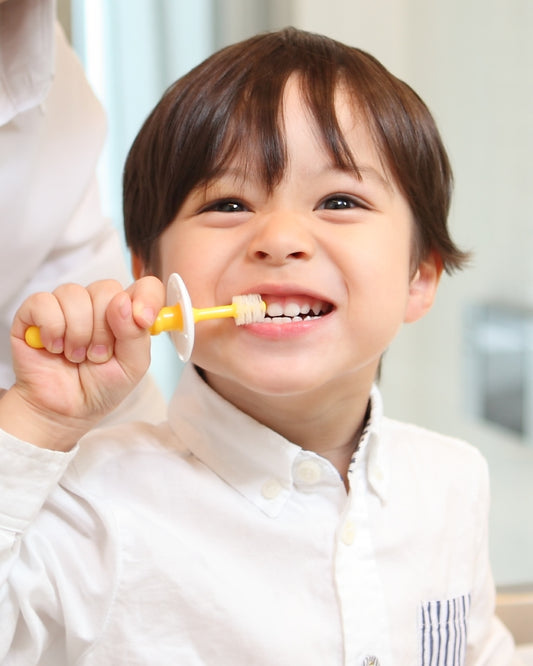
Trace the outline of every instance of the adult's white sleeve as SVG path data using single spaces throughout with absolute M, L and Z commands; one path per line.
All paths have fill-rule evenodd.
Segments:
M 101 512 L 71 490 L 67 491 L 58 482 L 76 451 L 65 454 L 41 449 L 20 441 L 0 431 L 0 661 L 3 666 L 25 664 L 74 664 L 94 642 L 101 631 L 106 609 L 111 601 L 117 572 L 115 550 L 109 538 L 112 529 Z

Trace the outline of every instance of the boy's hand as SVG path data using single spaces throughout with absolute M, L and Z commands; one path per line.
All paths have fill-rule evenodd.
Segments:
M 16 383 L 0 400 L 0 427 L 19 438 L 45 448 L 68 450 L 74 446 L 78 439 L 121 402 L 134 388 L 148 369 L 150 362 L 150 327 L 165 300 L 165 291 L 161 282 L 153 277 L 144 277 L 124 291 L 117 281 L 102 281 L 94 283 L 87 288 L 72 284 L 61 286 L 52 293 L 39 293 L 28 298 L 16 314 L 11 332 L 11 336 Z M 33 325 L 38 326 L 45 349 L 36 350 L 28 346 L 24 338 L 26 329 Z

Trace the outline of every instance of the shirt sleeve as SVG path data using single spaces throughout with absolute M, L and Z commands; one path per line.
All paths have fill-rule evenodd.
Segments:
M 100 634 L 108 606 L 113 595 L 117 569 L 115 552 L 111 537 L 112 529 L 103 512 L 72 490 L 68 490 L 58 483 L 76 452 L 62 453 L 37 448 L 0 431 L 0 627 L 0 664 L 75 663 Z
M 470 620 L 467 641 L 466 666 L 522 666 L 522 662 L 517 653 L 511 634 L 495 614 L 495 588 L 489 558 L 488 528 L 490 495 L 488 466 L 485 460 L 481 459 L 478 489 L 477 503 L 479 512 L 479 522 L 480 528 L 477 555 L 474 564 L 474 583 L 471 595 Z
M 53 0 L 17 0 L 17 2 L 0 3 L 0 125 L 7 123 L 18 114 L 41 103 L 45 97 L 52 82 L 54 73 L 53 62 L 54 50 L 53 27 L 55 9 Z

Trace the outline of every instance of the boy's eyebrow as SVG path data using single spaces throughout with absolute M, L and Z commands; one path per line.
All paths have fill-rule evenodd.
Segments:
M 336 169 L 344 173 L 355 173 L 356 178 L 360 180 L 368 179 L 375 181 L 390 191 L 394 190 L 392 181 L 374 167 L 369 165 L 364 165 L 356 164 L 356 171 L 350 168 L 333 167 Z
M 392 185 L 390 180 L 384 175 L 374 167 L 366 164 L 357 164 L 357 173 L 364 178 L 369 178 L 370 180 L 374 180 L 388 189 L 392 189 Z
M 202 184 L 198 185 L 200 189 L 208 189 L 214 187 L 217 183 L 219 181 L 224 178 L 231 180 L 244 182 L 248 180 L 254 180 L 250 176 L 250 172 L 245 167 L 225 166 L 219 169 L 218 169 L 215 175 L 208 179 Z

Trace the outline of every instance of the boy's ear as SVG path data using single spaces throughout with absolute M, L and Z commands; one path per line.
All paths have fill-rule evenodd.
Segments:
M 441 257 L 433 250 L 425 259 L 421 261 L 414 276 L 411 280 L 409 288 L 409 297 L 405 314 L 404 323 L 410 323 L 416 321 L 425 315 L 431 308 L 435 298 L 437 289 L 443 269 L 443 265 Z
M 146 275 L 145 265 L 141 258 L 135 254 L 131 254 L 131 263 L 132 273 L 135 280 L 137 280 Z

